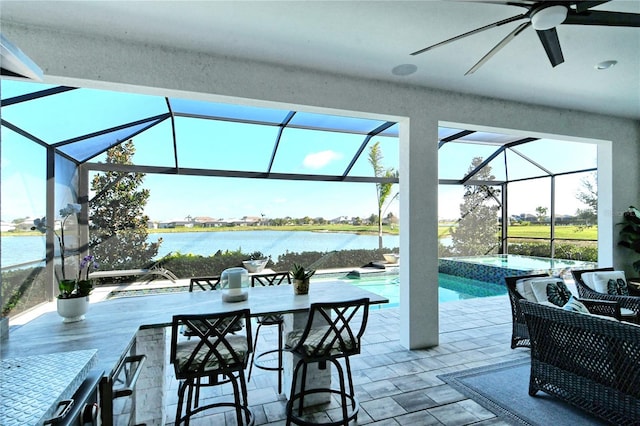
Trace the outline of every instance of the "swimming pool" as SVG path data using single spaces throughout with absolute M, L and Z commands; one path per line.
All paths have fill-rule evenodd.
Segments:
M 481 297 L 485 297 L 503 295 L 507 293 L 505 286 L 481 281 L 473 279 L 440 273 L 438 278 L 439 282 L 439 302 L 444 302 Z M 354 279 L 346 278 L 342 279 L 348 283 L 352 284 L 387 298 L 390 302 L 380 307 L 390 307 L 399 306 L 399 276 L 386 274 L 370 274 L 372 275 Z
M 587 269 L 595 267 L 596 263 L 590 262 L 517 255 L 493 255 L 489 256 L 439 258 L 439 272 L 502 285 L 506 276 L 523 275 L 539 273 L 553 273 L 557 274 L 569 269 Z
M 444 302 L 491 296 L 503 295 L 507 293 L 505 286 L 473 279 L 439 273 L 439 302 Z M 372 308 L 383 307 L 399 307 L 399 274 L 377 273 L 359 278 L 346 278 L 344 272 L 339 278 L 335 274 L 323 277 L 318 276 L 311 280 L 311 285 L 315 281 L 339 279 L 385 297 L 389 300 L 388 304 L 371 306 Z M 178 286 L 156 287 L 149 287 L 133 289 L 112 290 L 105 298 L 109 299 L 123 297 L 142 296 L 161 293 L 184 292 L 188 291 L 188 286 L 180 285 Z

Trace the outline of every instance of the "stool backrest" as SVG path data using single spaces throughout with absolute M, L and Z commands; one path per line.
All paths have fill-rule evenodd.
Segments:
M 255 274 L 251 275 L 251 287 L 262 286 L 275 286 L 283 284 L 291 284 L 291 277 L 289 271 L 283 271 L 285 272 L 280 272 L 260 274 Z
M 172 325 L 170 359 L 176 370 L 176 378 L 183 378 L 190 375 L 195 376 L 200 376 L 210 369 L 214 368 L 221 371 L 242 369 L 246 367 L 248 358 L 253 349 L 252 344 L 250 314 L 249 308 L 226 313 L 187 315 L 173 315 Z M 184 327 L 190 329 L 190 341 L 180 341 L 180 329 Z M 234 333 L 239 329 L 245 328 L 245 333 L 241 335 Z
M 355 300 L 332 303 L 317 303 L 311 304 L 307 323 L 297 344 L 290 350 L 315 359 L 325 359 L 359 354 L 361 347 L 361 338 L 365 331 L 368 318 L 369 304 L 369 297 Z

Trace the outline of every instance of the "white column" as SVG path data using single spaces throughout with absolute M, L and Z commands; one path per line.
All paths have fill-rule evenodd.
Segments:
M 400 122 L 400 253 L 401 257 L 400 276 L 400 344 L 409 349 L 423 348 L 438 345 L 439 341 L 438 302 L 437 224 L 438 210 L 438 123 L 431 117 L 423 117 Z
M 160 327 L 137 330 L 135 346 L 135 354 L 143 354 L 147 357 L 134 391 L 135 419 L 135 424 L 158 425 L 163 425 L 166 417 L 165 408 L 165 362 L 167 358 L 165 328 Z

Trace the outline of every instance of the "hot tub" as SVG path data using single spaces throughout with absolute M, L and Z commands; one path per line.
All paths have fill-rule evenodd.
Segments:
M 561 274 L 565 271 L 572 269 L 588 269 L 597 266 L 592 262 L 578 261 L 517 255 L 492 255 L 488 256 L 458 257 L 439 258 L 439 272 L 503 285 L 505 276 L 524 275 L 542 273 Z

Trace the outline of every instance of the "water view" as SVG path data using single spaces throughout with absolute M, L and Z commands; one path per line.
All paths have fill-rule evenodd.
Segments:
M 212 255 L 218 251 L 235 250 L 240 249 L 247 253 L 258 251 L 277 260 L 278 256 L 288 252 L 296 252 L 311 251 L 328 252 L 336 250 L 369 249 L 378 249 L 378 235 L 363 235 L 348 233 L 342 233 L 294 231 L 222 231 L 220 232 L 194 232 L 154 233 L 149 235 L 148 241 L 155 242 L 159 237 L 163 239 L 158 255 L 158 259 L 172 252 L 207 256 Z M 30 236 L 8 237 L 3 236 L 1 240 L 1 262 L 3 267 L 45 258 L 45 245 L 44 236 Z M 383 240 L 384 246 L 390 248 L 399 247 L 399 235 L 384 235 Z

